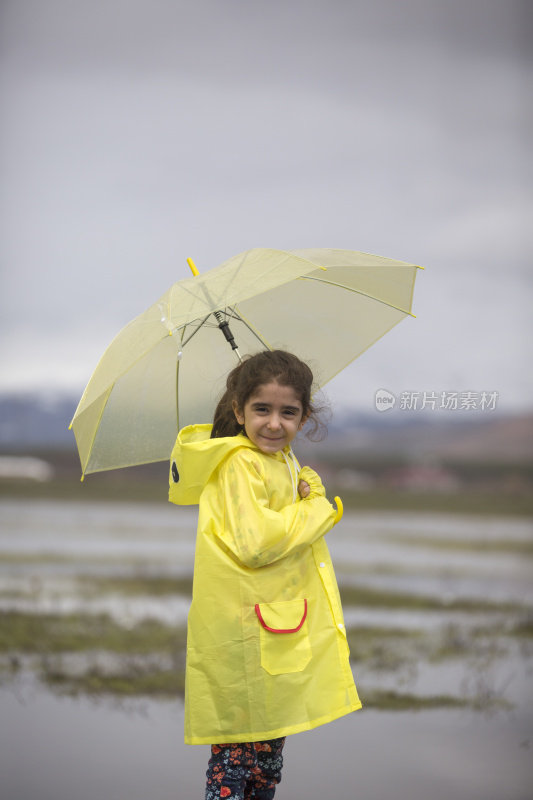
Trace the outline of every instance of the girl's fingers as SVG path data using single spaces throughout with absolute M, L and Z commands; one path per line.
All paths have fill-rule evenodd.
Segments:
M 304 480 L 300 480 L 298 486 L 298 492 L 301 498 L 304 498 L 309 496 L 310 492 L 310 488 L 309 484 L 305 481 Z

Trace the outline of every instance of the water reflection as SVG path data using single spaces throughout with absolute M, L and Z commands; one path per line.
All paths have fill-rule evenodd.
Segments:
M 533 701 L 529 682 L 533 664 L 531 567 L 533 530 L 530 520 L 366 512 L 348 515 L 328 538 L 342 590 L 356 676 L 363 700 L 378 691 L 382 705 L 384 693 L 425 699 L 439 694 L 465 703 L 459 710 L 392 713 L 365 708 L 362 713 L 290 740 L 281 797 L 332 797 L 352 800 L 350 765 L 344 755 L 347 741 L 358 758 L 357 795 L 384 799 L 395 785 L 395 796 L 500 800 L 525 798 L 530 773 L 528 749 L 532 737 Z M 0 707 L 4 740 L 0 749 L 0 767 L 8 798 L 50 797 L 55 800 L 118 796 L 133 799 L 157 792 L 157 797 L 201 796 L 205 749 L 182 746 L 182 713 L 180 699 L 118 701 L 115 694 L 93 701 L 56 695 L 39 680 L 45 667 L 76 677 L 89 668 L 112 672 L 125 664 L 136 671 L 181 669 L 182 630 L 189 605 L 196 511 L 168 506 L 89 503 L 2 501 L 0 505 L 0 609 L 3 613 Z M 74 637 L 77 653 L 62 644 L 53 655 L 9 645 L 11 612 L 19 612 L 27 625 L 44 622 L 34 630 L 53 630 L 54 620 L 71 617 L 79 636 L 95 615 L 104 615 L 90 652 Z M 138 625 L 148 620 L 155 649 L 144 654 L 122 651 Z M 24 753 L 32 753 L 29 768 Z

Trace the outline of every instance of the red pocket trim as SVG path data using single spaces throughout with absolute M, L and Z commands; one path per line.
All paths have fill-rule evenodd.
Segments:
M 307 615 L 307 599 L 304 599 L 304 611 L 303 616 L 298 626 L 294 628 L 290 629 L 278 629 L 269 627 L 265 622 L 261 613 L 259 602 L 255 606 L 255 610 L 261 624 L 265 629 L 271 632 L 276 633 L 293 633 L 299 631 L 302 627 L 306 619 Z

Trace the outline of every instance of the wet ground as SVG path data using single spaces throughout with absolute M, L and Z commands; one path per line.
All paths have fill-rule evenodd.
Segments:
M 341 587 L 352 650 L 353 668 L 365 709 L 333 724 L 288 739 L 283 783 L 277 796 L 281 798 L 367 798 L 489 800 L 524 800 L 531 797 L 533 733 L 533 580 L 533 525 L 530 519 L 403 513 L 351 513 L 327 536 Z M 180 671 L 180 659 L 160 638 L 185 624 L 194 547 L 195 512 L 191 509 L 125 504 L 5 501 L 0 502 L 0 772 L 6 800 L 72 800 L 201 797 L 207 750 L 182 745 L 182 707 L 178 692 L 148 698 L 141 692 L 124 700 L 118 685 L 76 682 L 88 669 L 149 671 L 164 663 Z M 147 620 L 158 626 L 153 653 L 127 654 L 127 643 Z M 108 650 L 83 644 L 84 625 L 96 615 L 105 615 Z M 70 617 L 79 637 L 67 638 L 60 622 Z M 33 647 L 35 629 L 44 637 L 39 647 Z
M 276 796 L 288 800 L 389 800 L 531 800 L 532 715 L 503 713 L 491 717 L 458 710 L 395 713 L 362 710 L 331 724 L 287 739 L 283 779 Z M 1 707 L 0 759 L 2 778 L 2 796 L 9 800 L 147 800 L 201 800 L 208 753 L 207 747 L 186 747 L 182 742 L 182 708 L 180 702 L 130 701 L 122 707 L 107 702 L 59 697 L 28 687 L 2 692 Z

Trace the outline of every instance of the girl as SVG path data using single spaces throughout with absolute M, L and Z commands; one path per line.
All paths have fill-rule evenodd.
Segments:
M 311 402 L 312 372 L 306 364 L 285 351 L 265 351 L 242 362 L 228 375 L 226 391 L 216 409 L 213 425 L 194 425 L 181 430 L 172 453 L 169 500 L 178 504 L 200 503 L 192 602 L 188 619 L 187 661 L 185 691 L 185 743 L 211 745 L 205 800 L 218 798 L 271 800 L 281 779 L 282 753 L 285 736 L 324 724 L 361 707 L 353 680 L 338 588 L 324 537 L 335 522 L 335 510 L 327 499 L 319 476 L 309 467 L 300 468 L 289 445 L 308 419 L 317 421 Z

